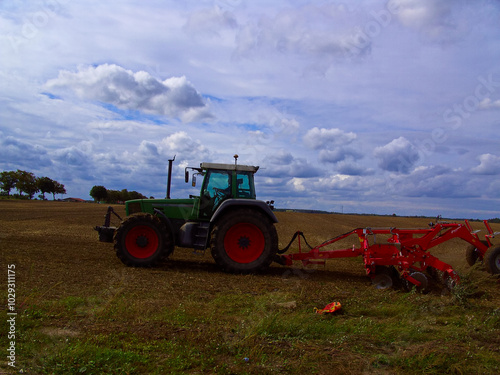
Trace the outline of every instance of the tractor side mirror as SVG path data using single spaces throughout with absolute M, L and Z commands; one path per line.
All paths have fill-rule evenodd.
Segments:
M 185 169 L 185 183 L 188 183 L 189 181 L 189 173 L 187 169 Z

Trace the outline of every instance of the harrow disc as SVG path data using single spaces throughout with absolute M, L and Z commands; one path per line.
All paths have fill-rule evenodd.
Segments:
M 382 290 L 391 288 L 393 286 L 393 282 L 392 277 L 388 274 L 381 273 L 383 274 L 378 274 L 373 277 L 371 281 L 375 288 L 378 289 Z
M 429 282 L 427 276 L 424 274 L 420 272 L 414 272 L 410 273 L 410 276 L 420 282 L 421 284 L 418 286 L 414 285 L 414 284 L 407 280 L 404 280 L 405 285 L 406 289 L 410 290 L 415 286 L 416 290 L 420 292 L 424 293 L 428 291 Z
M 371 281 L 373 286 L 377 289 L 382 290 L 391 288 L 394 284 L 393 275 L 394 275 L 393 268 L 385 266 L 376 266 L 376 274 L 372 277 Z

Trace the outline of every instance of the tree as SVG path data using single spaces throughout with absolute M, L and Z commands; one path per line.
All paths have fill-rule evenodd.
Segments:
M 129 195 L 128 200 L 139 199 L 147 199 L 147 197 L 136 191 L 132 191 L 128 193 L 130 194 Z
M 16 184 L 16 188 L 22 195 L 22 192 L 26 193 L 29 197 L 29 199 L 32 199 L 34 194 L 39 191 L 35 175 L 33 173 L 20 170 L 18 170 L 15 172 L 19 178 Z
M 104 200 L 108 195 L 108 192 L 106 188 L 103 186 L 93 186 L 89 194 L 96 202 Z
M 107 197 L 106 201 L 109 203 L 117 203 L 121 201 L 122 197 L 122 192 L 121 192 L 117 190 L 108 190 L 107 193 Z
M 41 177 L 37 179 L 37 185 L 42 194 L 43 201 L 44 199 L 45 201 L 45 193 L 53 193 L 55 189 L 55 183 L 57 182 L 47 177 Z
M 120 192 L 119 197 L 119 201 L 124 202 L 128 200 L 129 200 L 129 193 L 127 189 L 122 189 Z
M 6 192 L 7 192 L 8 197 L 10 194 L 10 190 L 14 188 L 15 188 L 18 178 L 15 171 L 4 171 L 0 173 L 0 185 L 2 190 Z
M 50 192 L 53 194 L 53 198 L 55 201 L 55 194 L 66 194 L 66 190 L 64 184 L 62 184 L 56 181 L 54 181 L 54 190 Z

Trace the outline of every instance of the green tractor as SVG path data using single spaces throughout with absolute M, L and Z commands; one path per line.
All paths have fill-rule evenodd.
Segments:
M 274 224 L 278 222 L 270 204 L 256 199 L 254 176 L 259 167 L 255 166 L 238 165 L 235 155 L 235 164 L 201 163 L 199 168 L 189 166 L 185 170 L 185 181 L 189 182 L 189 170 L 194 171 L 191 184 L 196 185 L 196 175 L 204 176 L 199 197 L 191 195 L 188 199 L 170 199 L 170 185 L 173 160 L 169 160 L 169 172 L 166 199 L 150 199 L 132 200 L 125 202 L 126 217 L 117 228 L 110 226 L 110 218 L 112 213 L 119 217 L 109 206 L 104 226 L 94 227 L 99 233 L 100 242 L 113 242 L 117 256 L 126 266 L 145 267 L 154 266 L 169 256 L 176 246 L 198 250 L 210 249 L 215 262 L 226 272 L 245 273 L 265 270 L 277 256 L 278 238 Z

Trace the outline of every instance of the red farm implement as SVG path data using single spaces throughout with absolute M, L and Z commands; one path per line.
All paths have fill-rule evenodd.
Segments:
M 466 251 L 467 262 L 472 265 L 478 260 L 483 261 L 487 271 L 493 274 L 500 273 L 500 246 L 492 246 L 490 239 L 500 232 L 493 232 L 488 222 L 484 221 L 488 234 L 485 235 L 485 240 L 480 240 L 476 231 L 472 230 L 468 221 L 463 224 L 439 222 L 431 223 L 428 228 L 407 229 L 389 228 L 358 228 L 326 241 L 315 247 L 310 247 L 301 232 L 296 232 L 288 246 L 279 252 L 283 254 L 297 238 L 299 251 L 293 254 L 281 255 L 280 263 L 286 265 L 292 265 L 294 261 L 302 261 L 304 265 L 312 264 L 335 258 L 358 257 L 363 257 L 367 274 L 377 288 L 384 289 L 392 286 L 399 277 L 408 288 L 415 286 L 420 290 L 426 290 L 428 286 L 428 275 L 438 277 L 450 286 L 460 281 L 459 277 L 452 267 L 431 254 L 430 249 L 454 238 L 460 238 L 470 244 Z M 326 248 L 351 236 L 357 236 L 359 246 L 354 245 L 348 248 L 330 250 Z M 310 251 L 303 252 L 301 236 Z

